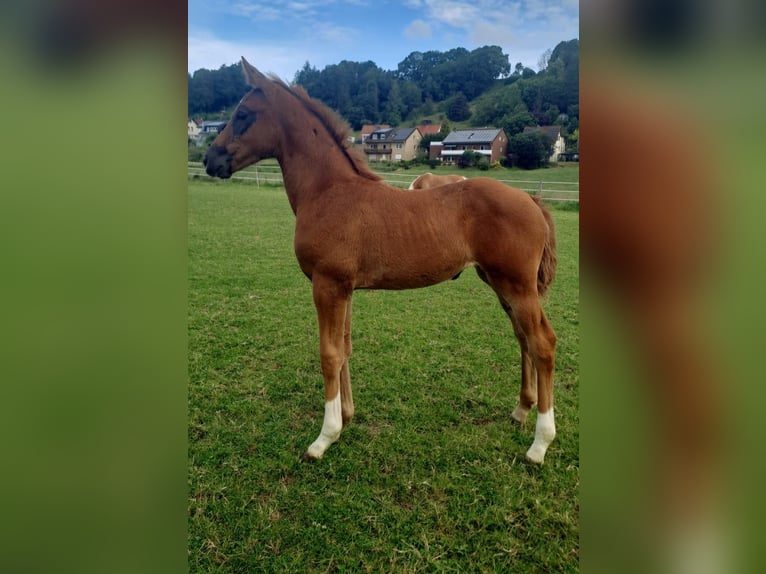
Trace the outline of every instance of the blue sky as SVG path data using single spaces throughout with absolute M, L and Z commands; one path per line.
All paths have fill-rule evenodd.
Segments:
M 285 0 L 278 2 L 262 0 L 189 0 L 188 68 L 190 72 L 200 68 L 218 69 L 221 65 L 237 63 L 242 55 L 262 71 L 275 73 L 289 82 L 307 60 L 318 69 L 344 60 L 357 61 L 371 60 L 384 70 L 395 70 L 398 63 L 413 51 L 446 50 L 460 46 L 470 50 L 485 45 L 499 45 L 508 56 L 512 67 L 519 61 L 537 71 L 540 56 L 559 42 L 579 37 L 579 0 Z

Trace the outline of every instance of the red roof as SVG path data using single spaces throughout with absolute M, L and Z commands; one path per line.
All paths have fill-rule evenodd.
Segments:
M 439 133 L 442 126 L 435 124 L 425 124 L 423 125 L 418 125 L 417 128 L 420 132 L 422 136 Z
M 364 135 L 368 135 L 377 130 L 382 129 L 390 128 L 391 126 L 387 124 L 366 124 L 362 126 L 360 132 L 360 136 Z

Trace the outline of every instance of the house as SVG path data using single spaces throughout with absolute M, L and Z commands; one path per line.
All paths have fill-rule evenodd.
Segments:
M 405 128 L 387 128 L 375 130 L 365 139 L 364 152 L 368 157 L 368 161 L 407 161 L 415 158 L 422 136 L 418 129 L 413 127 Z
M 437 134 L 441 131 L 441 126 L 437 124 L 421 124 L 416 126 L 422 137 L 429 135 Z
M 195 140 L 200 132 L 200 127 L 197 122 L 197 121 L 192 119 L 188 119 L 187 126 L 187 132 L 189 140 Z
M 202 123 L 200 129 L 200 133 L 206 135 L 212 133 L 219 133 L 223 130 L 227 123 L 226 121 L 206 121 Z
M 378 130 L 390 128 L 391 126 L 387 124 L 379 124 L 375 125 L 369 124 L 364 124 L 360 131 L 360 136 L 361 143 L 365 143 L 370 134 Z
M 429 144 L 429 160 L 434 160 L 441 159 L 441 155 L 443 148 L 443 141 L 431 141 Z
M 466 150 L 472 150 L 487 157 L 490 162 L 499 161 L 506 156 L 508 140 L 503 128 L 478 128 L 480 129 L 457 130 L 452 132 L 441 142 L 441 146 L 431 146 L 431 150 L 441 148 L 438 157 L 446 164 L 460 163 L 460 158 Z
M 562 157 L 565 152 L 565 141 L 561 133 L 561 126 L 539 126 L 537 127 L 525 127 L 523 133 L 531 133 L 540 132 L 546 135 L 553 143 L 553 152 L 548 160 L 551 162 L 556 162 L 565 158 Z

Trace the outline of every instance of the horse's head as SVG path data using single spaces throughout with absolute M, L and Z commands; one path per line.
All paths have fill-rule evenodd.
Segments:
M 234 173 L 265 158 L 277 156 L 279 138 L 276 135 L 280 125 L 273 116 L 273 106 L 268 106 L 268 100 L 274 96 L 274 90 L 278 89 L 277 84 L 248 63 L 243 56 L 242 66 L 248 85 L 252 88 L 241 100 L 228 123 L 212 143 L 204 158 L 207 173 L 211 176 L 229 178 Z

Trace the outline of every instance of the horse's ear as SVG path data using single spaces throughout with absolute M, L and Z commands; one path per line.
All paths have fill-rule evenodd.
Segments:
M 256 83 L 261 80 L 267 79 L 266 76 L 259 71 L 253 66 L 242 56 L 241 63 L 242 67 L 245 77 L 247 83 L 252 87 L 256 87 Z

